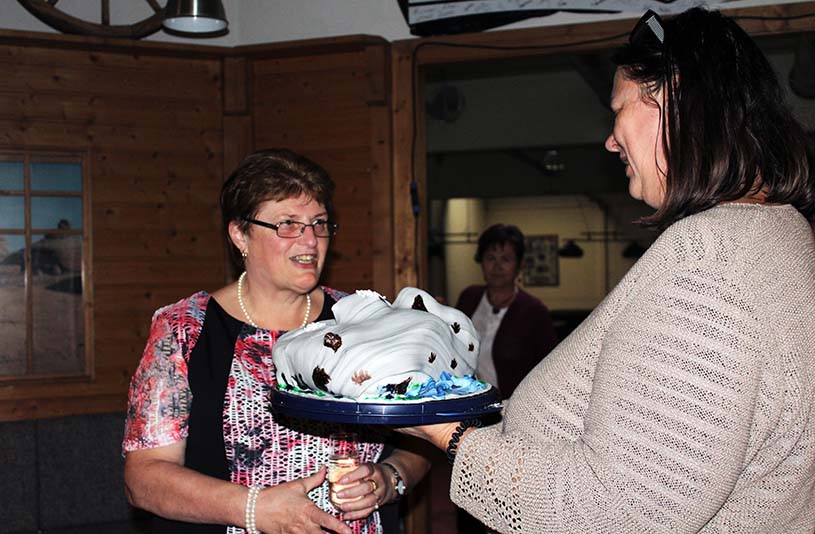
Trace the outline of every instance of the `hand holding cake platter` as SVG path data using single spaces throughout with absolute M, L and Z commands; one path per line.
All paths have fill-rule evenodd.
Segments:
M 339 300 L 333 307 L 334 320 L 316 322 L 281 336 L 274 345 L 273 358 L 277 374 L 278 390 L 273 397 L 273 407 L 290 415 L 340 422 L 395 424 L 428 423 L 498 411 L 500 406 L 490 385 L 474 378 L 479 348 L 478 335 L 469 318 L 457 309 L 442 305 L 426 292 L 409 286 L 400 292 L 393 304 L 374 291 L 363 290 Z

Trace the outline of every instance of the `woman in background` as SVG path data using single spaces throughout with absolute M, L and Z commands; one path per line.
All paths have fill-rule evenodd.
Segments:
M 510 397 L 519 383 L 557 344 L 557 338 L 548 309 L 541 301 L 519 288 L 517 284 L 525 252 L 524 234 L 515 225 L 496 224 L 486 229 L 479 237 L 475 261 L 481 265 L 485 285 L 471 286 L 463 290 L 455 306 L 470 317 L 481 338 L 481 347 L 478 358 L 477 377 L 497 387 L 503 399 Z
M 383 437 L 368 433 L 359 447 L 362 465 L 349 475 L 359 482 L 343 492 L 351 500 L 334 509 L 324 482 L 331 425 L 274 417 L 268 402 L 276 380 L 271 348 L 281 334 L 314 321 L 333 319 L 331 307 L 344 293 L 318 285 L 331 236 L 337 232 L 333 211 L 334 183 L 323 168 L 289 150 L 268 150 L 249 155 L 223 184 L 220 201 L 222 219 L 235 261 L 245 269 L 238 280 L 210 294 L 202 291 L 156 312 L 143 358 L 131 382 L 124 443 L 126 491 L 131 504 L 156 514 L 155 533 L 319 533 L 329 530 L 344 534 L 383 533 L 378 506 L 394 501 L 423 476 L 428 464 L 418 455 L 396 449 L 382 463 Z

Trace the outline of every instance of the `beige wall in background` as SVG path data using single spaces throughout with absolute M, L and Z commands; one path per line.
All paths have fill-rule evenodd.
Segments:
M 447 235 L 444 252 L 447 287 L 446 297 L 449 304 L 454 306 L 461 291 L 469 285 L 483 282 L 480 266 L 474 260 L 477 244 L 478 235 L 491 223 L 486 222 L 487 201 L 480 199 L 449 199 L 446 204 L 444 220 L 444 230 Z M 469 234 L 470 239 L 458 234 Z
M 560 247 L 570 238 L 582 238 L 587 231 L 599 232 L 604 230 L 604 213 L 599 204 L 584 196 L 544 196 L 540 197 L 489 199 L 452 199 L 448 201 L 445 217 L 445 230 L 449 235 L 467 231 L 477 234 L 490 225 L 495 223 L 516 224 L 527 236 L 553 234 L 558 236 Z M 622 251 L 627 242 L 608 242 L 608 283 L 606 279 L 606 257 L 605 244 L 601 241 L 592 242 L 578 241 L 585 254 L 580 258 L 559 258 L 559 285 L 550 287 L 528 287 L 524 289 L 539 298 L 552 310 L 593 309 L 618 282 L 635 261 L 622 257 Z M 476 249 L 475 238 L 472 244 L 446 244 L 445 251 L 448 302 L 454 304 L 461 290 L 469 285 L 483 283 L 480 267 L 473 259 Z M 616 230 L 616 224 L 609 218 L 607 230 Z M 448 240 L 458 237 L 453 235 Z

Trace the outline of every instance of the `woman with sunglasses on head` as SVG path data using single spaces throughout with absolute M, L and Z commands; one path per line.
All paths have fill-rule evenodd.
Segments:
M 404 430 L 446 448 L 453 464 L 452 500 L 501 533 L 588 532 L 761 532 L 812 533 L 815 529 L 815 246 L 811 224 L 815 208 L 815 187 L 806 135 L 785 107 L 776 75 L 758 47 L 732 19 L 696 7 L 665 22 L 648 12 L 615 58 L 617 67 L 611 103 L 616 119 L 605 148 L 621 155 L 631 194 L 656 210 L 641 222 L 663 229 L 661 235 L 592 314 L 522 382 L 504 408 L 503 425 L 473 430 L 469 422 L 416 427 Z
M 345 534 L 396 532 L 396 507 L 387 507 L 391 524 L 385 529 L 378 507 L 396 500 L 425 474 L 428 464 L 421 456 L 388 446 L 390 453 L 383 463 L 384 437 L 357 430 L 364 439 L 358 444 L 361 465 L 351 476 L 357 482 L 342 493 L 349 501 L 335 507 L 329 500 L 325 476 L 332 425 L 289 419 L 277 420 L 270 411 L 269 396 L 276 383 L 271 353 L 276 339 L 287 330 L 304 327 L 310 322 L 333 318 L 331 307 L 344 293 L 318 285 L 331 236 L 338 230 L 333 221 L 333 183 L 324 169 L 289 150 L 268 150 L 249 155 L 223 184 L 220 201 L 222 219 L 235 261 L 245 269 L 238 280 L 212 293 L 200 292 L 156 312 L 142 360 L 131 382 L 124 441 L 126 490 L 131 503 L 156 514 L 155 533 L 320 533 L 327 530 Z

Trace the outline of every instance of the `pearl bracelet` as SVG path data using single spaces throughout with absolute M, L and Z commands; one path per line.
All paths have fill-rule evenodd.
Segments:
M 246 503 L 245 514 L 245 530 L 247 534 L 261 534 L 256 527 L 256 519 L 255 515 L 256 505 L 258 495 L 262 488 L 259 486 L 250 486 L 249 489 Z

